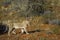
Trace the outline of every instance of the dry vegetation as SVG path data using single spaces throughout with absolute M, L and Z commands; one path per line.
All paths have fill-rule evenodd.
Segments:
M 16 30 L 17 34 L 16 35 L 12 34 L 11 34 L 10 38 L 7 34 L 8 33 L 0 35 L 0 40 L 60 40 L 60 27 L 57 25 L 55 25 L 43 24 L 44 22 L 42 17 L 37 16 L 32 18 L 34 19 L 31 21 L 31 26 L 27 28 L 27 29 L 30 34 L 24 34 L 26 33 L 22 34 L 20 33 L 20 29 Z M 21 19 L 24 20 L 24 18 Z
M 0 35 L 0 40 L 60 40 L 60 25 L 46 24 L 45 23 L 47 19 L 53 20 L 53 19 L 57 19 L 60 20 L 60 6 L 59 5 L 60 5 L 60 1 L 59 0 L 45 0 L 43 1 L 43 0 L 41 1 L 41 0 L 32 0 L 29 3 L 26 3 L 26 0 L 24 4 L 24 1 L 22 1 L 22 3 L 19 2 L 19 1 L 17 1 L 16 0 L 15 1 L 13 0 L 10 4 L 7 5 L 7 6 L 3 5 L 2 3 L 4 3 L 4 1 L 6 1 L 6 0 L 2 0 L 0 1 L 1 3 L 0 3 L 0 22 L 4 21 L 4 20 L 12 20 L 12 21 L 21 22 L 26 19 L 25 19 L 28 14 L 29 17 L 32 17 L 31 24 L 27 29 L 29 33 L 29 34 L 26 34 L 24 33 L 24 34 L 21 34 L 20 29 L 18 29 L 16 30 L 17 34 L 15 35 L 11 33 L 11 36 L 10 37 L 7 35 L 7 33 Z M 46 14 L 43 14 L 43 12 L 40 11 L 44 11 L 44 13 L 45 13 L 46 10 Z M 16 7 L 16 3 L 18 4 L 17 7 Z M 9 1 L 7 1 L 7 4 Z M 43 14 L 43 15 L 40 15 L 40 14 Z M 27 2 L 29 1 L 27 0 Z M 28 11 L 27 9 L 29 9 Z M 23 5 L 26 5 L 26 6 Z M 30 7 L 30 8 L 27 8 Z M 11 6 L 11 5 L 13 5 Z M 23 7 L 21 8 L 21 7 Z M 34 7 L 32 8 L 32 7 Z M 16 9 L 16 8 L 18 8 Z M 26 3 L 26 4 L 25 3 Z M 21 6 L 22 5 L 22 6 Z M 27 6 L 27 7 L 26 6 Z M 25 7 L 26 7 L 26 8 Z M 13 10 L 12 9 L 13 9 Z M 49 12 L 50 11 L 50 12 Z

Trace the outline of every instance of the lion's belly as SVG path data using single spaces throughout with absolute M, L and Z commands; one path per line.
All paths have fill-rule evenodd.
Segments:
M 23 26 L 19 25 L 21 26 L 17 25 L 12 26 L 16 29 L 23 28 L 27 27 L 24 25 Z

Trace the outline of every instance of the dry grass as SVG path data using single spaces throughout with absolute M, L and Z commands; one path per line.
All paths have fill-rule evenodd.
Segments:
M 18 33 L 15 35 L 11 34 L 10 38 L 7 34 L 8 33 L 0 35 L 0 40 L 60 40 L 60 27 L 56 25 L 43 24 L 43 22 L 44 22 L 42 17 L 39 17 L 37 16 L 32 18 L 34 19 L 31 21 L 31 27 L 30 25 L 27 29 L 30 34 L 24 34 L 26 33 L 22 34 L 18 31 L 21 31 L 19 29 L 15 31 Z M 23 20 L 24 20 L 24 18 L 20 19 Z

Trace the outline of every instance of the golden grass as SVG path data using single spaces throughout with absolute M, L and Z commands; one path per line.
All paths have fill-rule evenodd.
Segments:
M 35 18 L 34 16 L 32 21 L 31 19 L 31 26 L 27 27 L 28 28 L 26 29 L 32 33 L 28 34 L 23 34 L 19 33 L 20 29 L 16 31 L 17 33 L 17 35 L 14 35 L 12 33 L 10 37 L 7 36 L 9 35 L 6 34 L 0 35 L 0 40 L 60 40 L 59 36 L 60 38 L 60 27 L 56 25 L 43 24 L 43 22 L 44 22 L 42 17 L 36 16 Z M 26 20 L 24 19 L 26 18 L 22 17 L 18 19 L 18 23 L 20 21 Z M 39 32 L 35 30 L 41 30 Z M 49 31 L 50 31 L 54 33 L 49 33 Z M 56 31 L 58 32 L 54 32 L 54 31 L 58 30 Z M 34 32 L 31 31 L 36 31 Z M 10 39 L 8 39 L 9 37 Z M 55 29 L 56 29 L 57 30 L 55 30 Z M 43 30 L 45 31 L 42 31 Z

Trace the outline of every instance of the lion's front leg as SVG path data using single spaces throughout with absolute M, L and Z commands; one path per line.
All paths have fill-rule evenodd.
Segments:
M 24 31 L 27 33 L 25 34 L 29 34 L 27 31 L 26 27 L 25 26 Z

